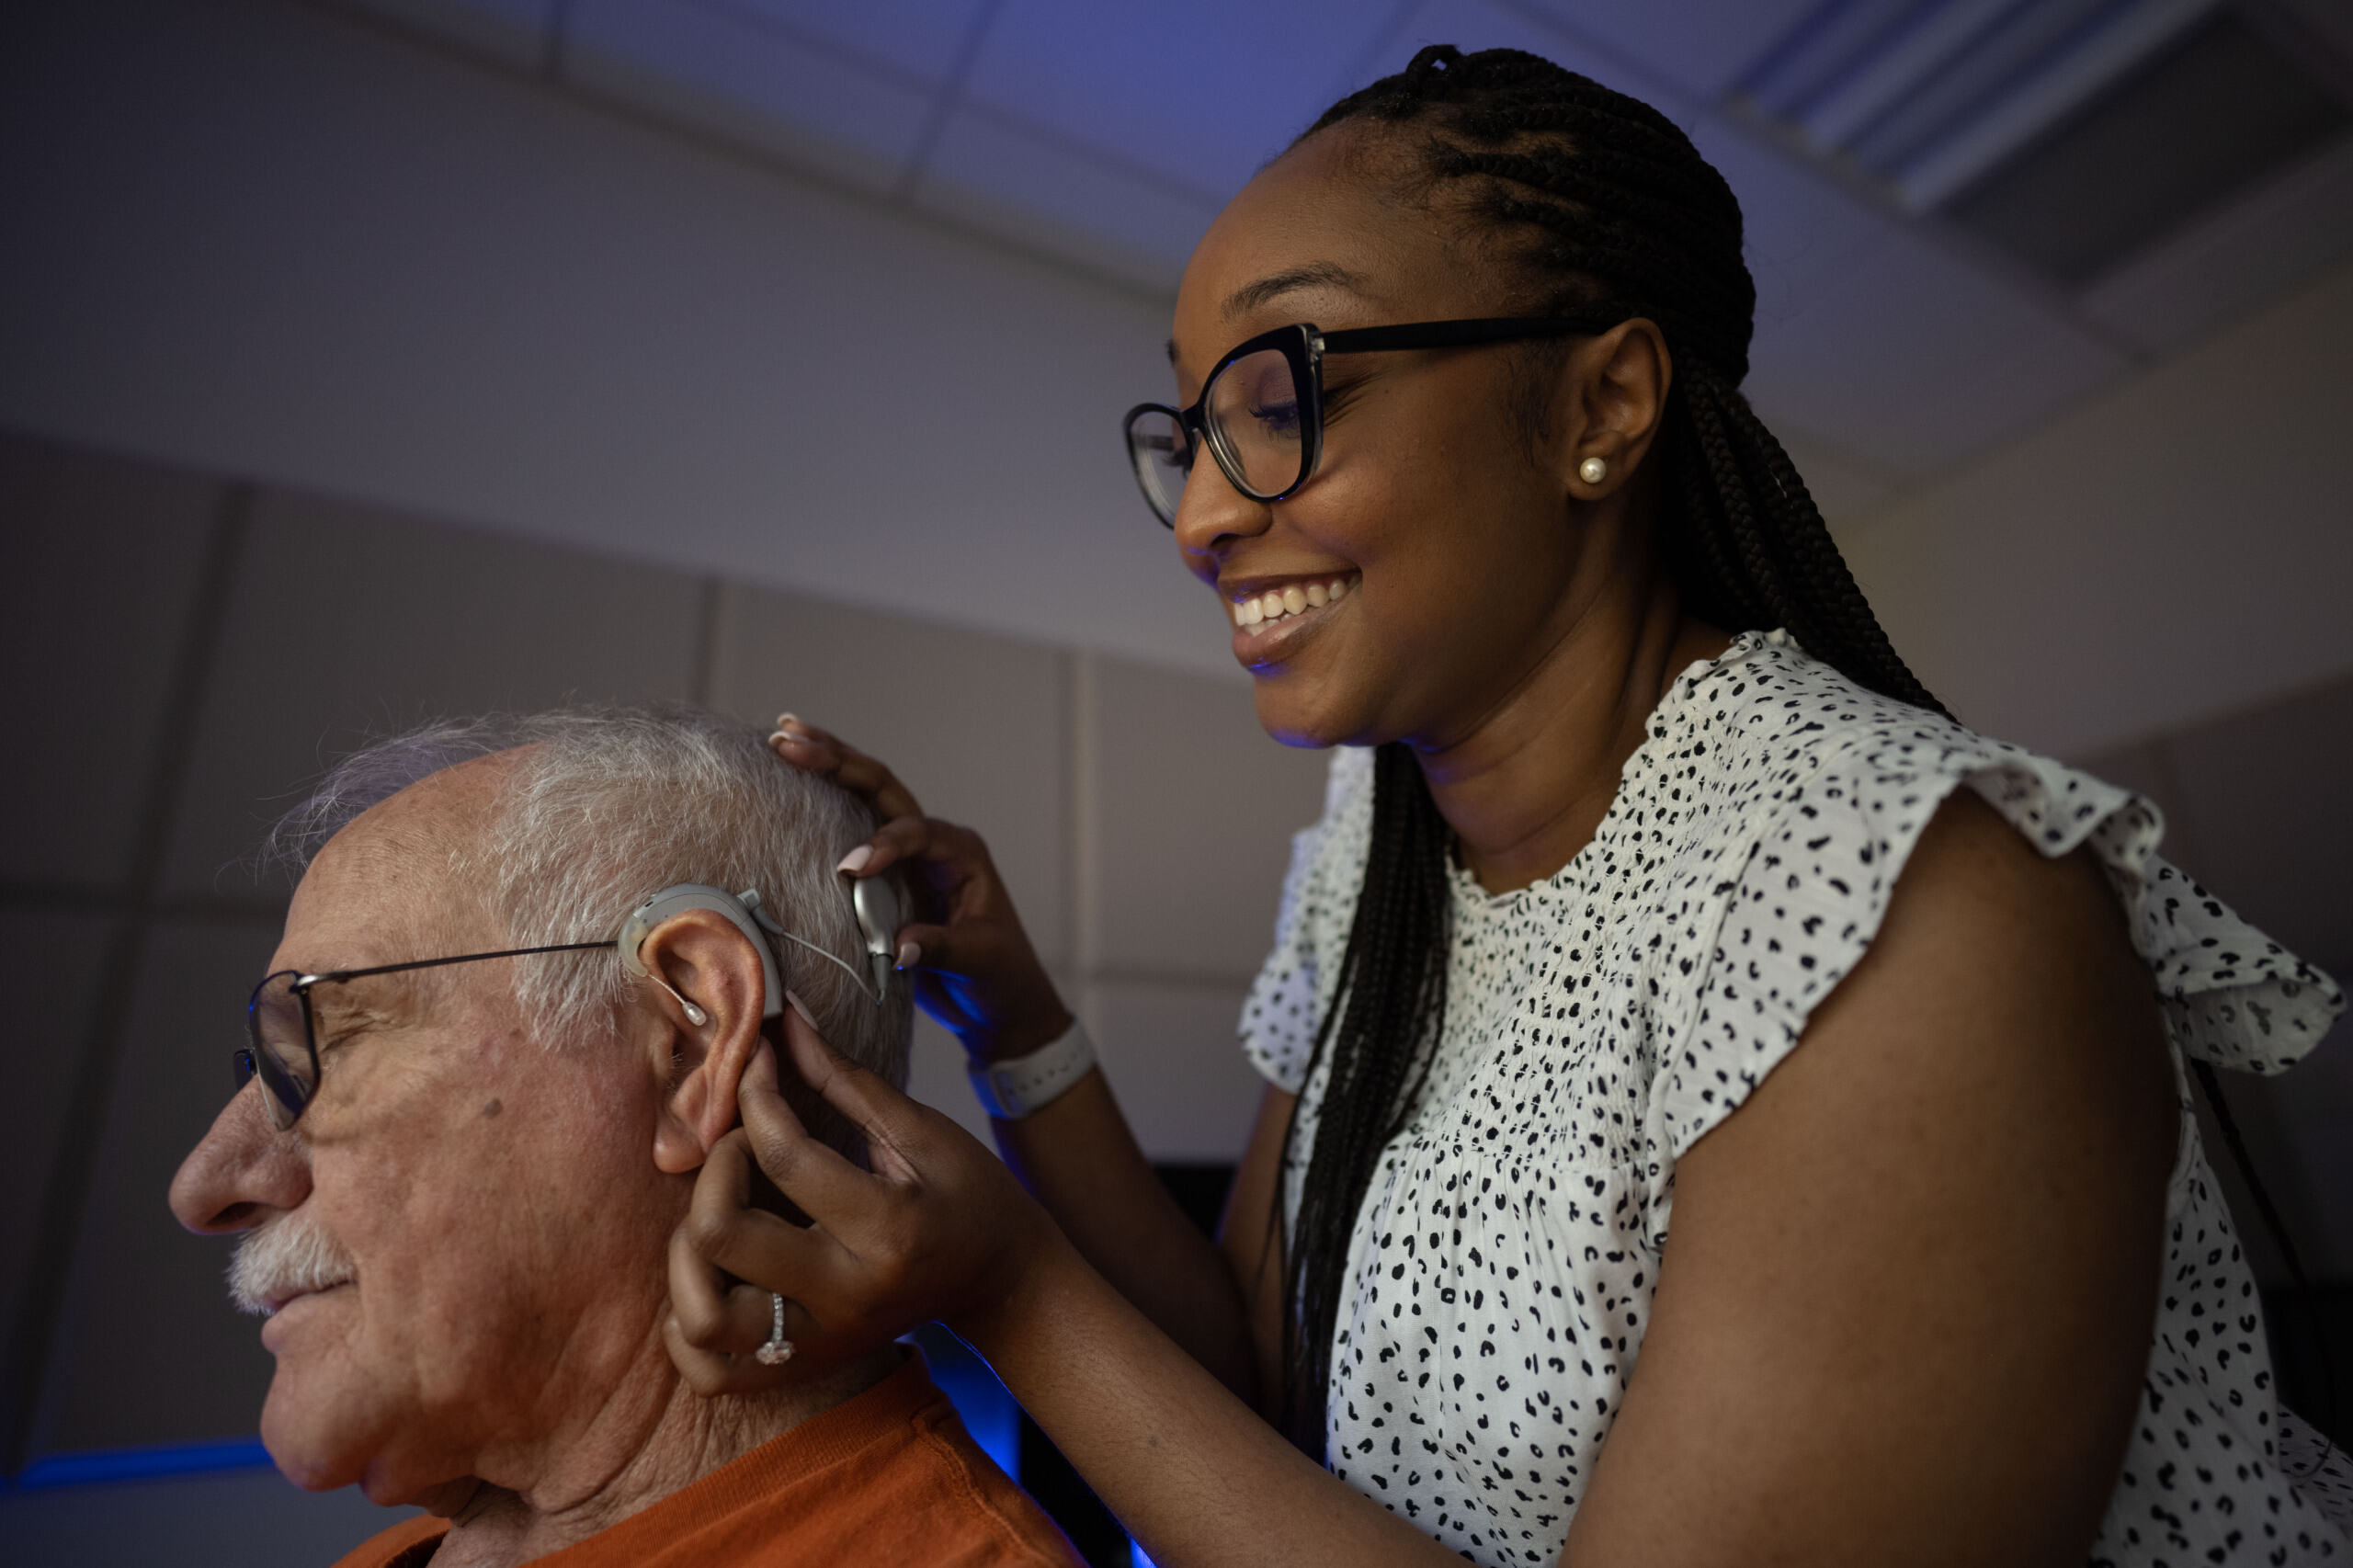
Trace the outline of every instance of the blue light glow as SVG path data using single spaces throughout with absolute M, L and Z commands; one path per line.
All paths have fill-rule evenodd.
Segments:
M 6 1485 L 9 1491 L 29 1491 L 74 1485 L 100 1484 L 169 1476 L 269 1467 L 272 1460 L 258 1439 L 153 1446 L 54 1455 L 33 1461 Z

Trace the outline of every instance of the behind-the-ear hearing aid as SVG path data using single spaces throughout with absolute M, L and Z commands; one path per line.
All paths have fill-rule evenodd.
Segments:
M 767 914 L 756 889 L 731 895 L 716 886 L 676 883 L 649 896 L 624 921 L 616 943 L 625 971 L 665 985 L 687 1011 L 690 1022 L 699 1026 L 708 1020 L 699 1008 L 646 970 L 640 950 L 647 934 L 664 922 L 690 909 L 708 909 L 720 914 L 741 930 L 760 956 L 765 974 L 764 1017 L 779 1017 L 785 1007 L 782 967 L 771 937 L 783 938 L 847 971 L 865 991 L 869 977 L 840 957 L 784 929 Z M 878 878 L 853 884 L 850 895 L 873 970 L 872 991 L 878 1006 L 887 999 L 898 919 L 896 895 L 888 883 Z

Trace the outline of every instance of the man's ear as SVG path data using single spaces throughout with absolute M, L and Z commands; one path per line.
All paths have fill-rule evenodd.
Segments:
M 653 1153 L 658 1168 L 675 1175 L 699 1169 L 710 1149 L 737 1120 L 737 1090 L 747 1064 L 761 1043 L 766 984 L 762 959 L 739 928 L 713 910 L 685 910 L 652 930 L 641 944 L 640 956 L 649 978 L 640 982 L 635 1006 L 645 1027 L 640 1033 L 660 1095 Z
M 1552 459 L 1574 497 L 1591 502 L 1620 489 L 1637 470 L 1655 442 L 1662 426 L 1673 373 L 1672 359 L 1658 326 L 1646 318 L 1632 318 L 1579 345 L 1564 360 L 1555 392 L 1557 449 Z M 1601 459 L 1604 475 L 1597 481 L 1586 478 L 1579 469 L 1587 459 Z

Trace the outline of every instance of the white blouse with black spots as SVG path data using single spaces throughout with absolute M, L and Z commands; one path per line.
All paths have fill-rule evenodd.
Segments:
M 2286 1069 L 2318 1040 L 2344 1002 L 2333 983 L 2250 928 L 2155 853 L 2162 820 L 2147 801 L 1932 715 L 1871 694 L 1773 633 L 1749 633 L 1679 677 L 1654 716 L 1593 840 L 1556 876 L 1512 894 L 1487 897 L 1465 872 L 1454 876 L 1452 953 L 1442 1038 L 1410 1125 L 1382 1152 L 1351 1242 L 1329 1384 L 1328 1452 L 1336 1472 L 1473 1562 L 1555 1562 L 1643 1343 L 1669 1224 L 1676 1164 L 1797 1044 L 1812 1010 L 1863 957 L 1917 835 L 1948 794 L 1968 785 L 2046 856 L 2089 845 L 2129 911 L 2136 946 L 2153 969 L 2184 1089 L 2170 1237 L 2142 1410 L 2092 1560 L 2133 1564 L 2353 1562 L 2341 1518 L 2353 1480 L 2283 1448 L 2309 1430 L 2282 1432 L 2255 1287 L 2194 1129 L 2182 1056 L 2269 1074 Z M 1334 986 L 1365 863 L 1370 820 L 1370 752 L 1336 755 L 1322 822 L 1298 836 L 1275 944 L 1241 1021 L 1245 1052 L 1272 1082 L 1297 1093 Z M 1304 1085 L 1287 1211 L 1293 1213 L 1324 1077 Z

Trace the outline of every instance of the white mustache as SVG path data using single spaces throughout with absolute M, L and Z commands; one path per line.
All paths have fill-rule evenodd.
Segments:
M 270 1219 L 240 1238 L 227 1274 L 230 1295 L 240 1312 L 267 1317 L 296 1296 L 347 1282 L 356 1276 L 355 1265 L 337 1241 L 305 1213 L 298 1212 Z

